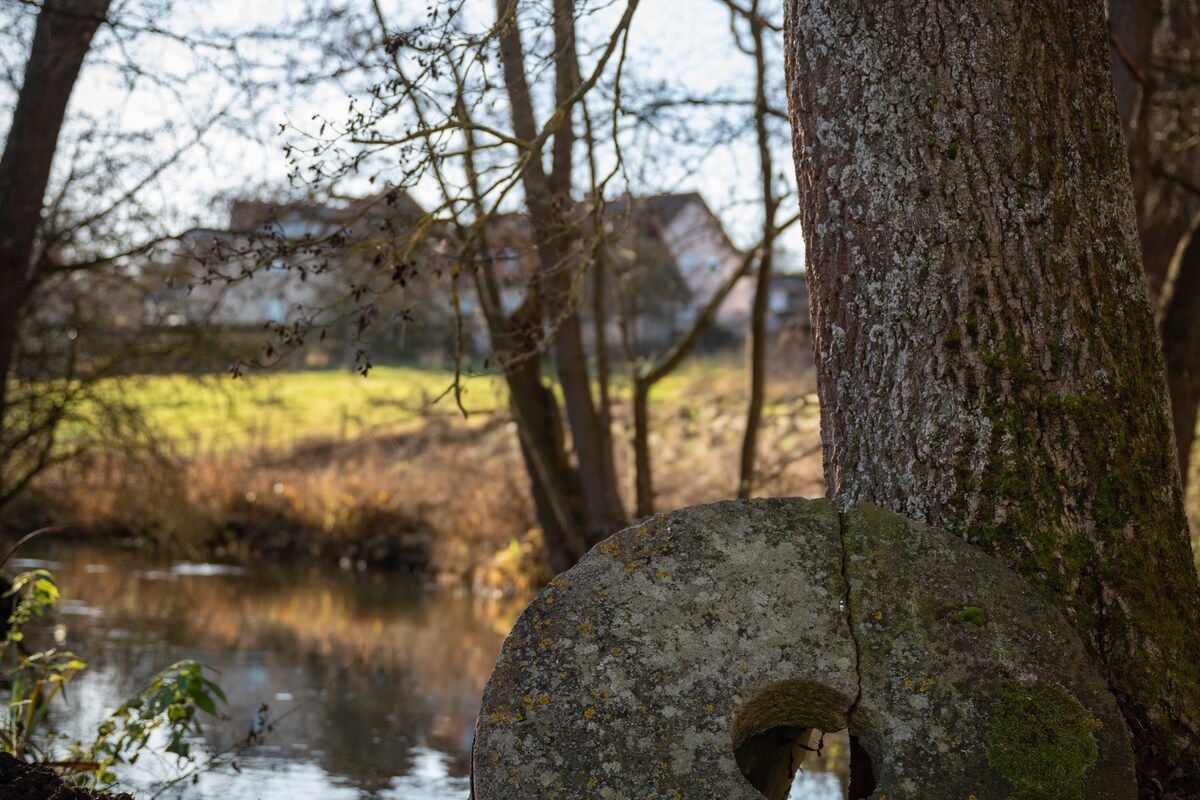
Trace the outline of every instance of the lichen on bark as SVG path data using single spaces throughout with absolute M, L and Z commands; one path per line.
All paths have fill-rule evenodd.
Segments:
M 1155 328 L 1144 286 L 1128 171 L 1114 104 L 1102 4 L 1069 0 L 1023 2 L 787 0 L 786 54 L 794 149 L 806 240 L 827 488 L 841 508 L 865 501 L 947 529 L 1005 559 L 1064 611 L 1109 681 L 1133 730 L 1143 784 L 1179 768 L 1197 793 L 1200 770 L 1200 594 L 1191 557 Z

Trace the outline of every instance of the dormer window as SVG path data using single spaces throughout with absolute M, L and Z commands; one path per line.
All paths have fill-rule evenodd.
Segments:
M 519 253 L 515 248 L 509 247 L 501 251 L 500 265 L 505 275 L 510 276 L 516 276 L 520 270 Z

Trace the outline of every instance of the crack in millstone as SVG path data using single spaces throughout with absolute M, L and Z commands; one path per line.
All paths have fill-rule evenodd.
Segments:
M 843 602 L 846 618 L 847 628 L 854 646 L 854 667 L 856 683 L 856 693 L 846 713 L 847 729 L 851 724 L 851 719 L 860 701 L 862 693 L 862 678 L 860 666 L 861 658 L 861 648 L 854 628 L 850 578 L 848 572 L 849 550 L 843 521 L 844 515 L 838 510 L 836 516 L 837 533 L 841 546 L 841 556 L 840 567 L 841 575 L 845 589 Z

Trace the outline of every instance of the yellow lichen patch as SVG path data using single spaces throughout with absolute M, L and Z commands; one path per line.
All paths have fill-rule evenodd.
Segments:
M 592 633 L 594 629 L 594 625 L 590 622 L 583 622 L 578 625 L 577 628 L 580 632 L 587 634 Z
M 619 656 L 620 651 L 618 647 L 613 647 L 611 650 L 611 654 L 615 657 Z
M 594 708 L 590 707 L 583 712 L 583 717 L 586 719 L 590 719 L 595 716 L 596 712 Z
M 874 619 L 877 621 L 882 621 L 883 617 L 883 612 L 881 611 L 877 611 L 874 615 Z
M 488 718 L 491 722 L 499 724 L 506 723 L 514 723 L 524 721 L 524 715 L 519 711 L 510 714 L 505 711 L 497 711 L 488 715 Z
M 655 577 L 660 580 L 666 577 L 667 574 L 664 571 L 660 570 L 656 572 Z
M 549 701 L 549 697 L 545 694 L 541 694 L 538 698 L 538 703 L 543 706 L 548 705 Z
M 537 645 L 539 649 L 544 649 L 552 645 L 553 641 L 549 638 L 542 638 Z
M 921 682 L 918 692 L 925 693 L 931 687 L 936 684 L 935 680 L 931 678 L 924 678 Z
M 617 543 L 612 539 L 608 539 L 596 545 L 596 549 L 612 557 L 616 557 L 619 553 L 620 549 Z
M 598 779 L 594 776 L 593 776 L 588 779 L 587 784 L 587 788 L 591 789 L 596 787 L 598 783 Z
M 707 704 L 705 708 L 707 713 L 711 713 L 715 710 L 715 706 L 712 704 Z

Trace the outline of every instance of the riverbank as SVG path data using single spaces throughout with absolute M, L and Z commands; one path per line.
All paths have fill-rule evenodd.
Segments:
M 124 388 L 143 410 L 156 446 L 106 449 L 45 472 L 10 511 L 5 528 L 10 537 L 42 525 L 67 525 L 187 557 L 250 563 L 262 560 L 334 562 L 344 569 L 422 571 L 441 582 L 489 593 L 522 594 L 546 580 L 539 561 L 540 539 L 516 436 L 498 380 L 470 378 L 463 416 L 445 393 L 450 373 L 395 369 L 378 371 L 365 380 L 345 373 L 296 373 L 240 382 L 192 384 L 181 378 L 147 379 Z M 732 497 L 745 408 L 742 372 L 728 364 L 698 363 L 663 382 L 652 399 L 652 457 L 659 510 Z M 761 494 L 821 494 L 822 490 L 817 409 L 808 374 L 771 382 L 760 447 Z M 617 387 L 614 435 L 629 440 L 628 403 Z M 622 448 L 617 463 L 632 507 L 632 455 Z
M 500 381 L 480 376 L 467 380 L 463 415 L 446 392 L 453 376 L 447 372 L 394 368 L 378 370 L 366 379 L 343 372 L 295 373 L 222 383 L 173 377 L 143 379 L 121 387 L 143 412 L 151 436 L 139 446 L 110 447 L 45 471 L 7 512 L 2 533 L 10 540 L 46 524 L 68 526 L 180 557 L 250 564 L 265 560 L 335 564 L 346 570 L 382 569 L 421 573 L 442 583 L 486 594 L 524 595 L 547 580 L 540 561 L 540 536 L 516 436 Z M 651 449 L 658 510 L 732 497 L 744 422 L 745 394 L 741 370 L 730 364 L 698 362 L 662 382 L 653 395 Z M 823 495 L 818 409 L 810 373 L 771 380 L 760 442 L 758 495 Z M 614 434 L 621 442 L 630 439 L 629 403 L 617 386 Z M 1200 464 L 1194 463 L 1187 504 L 1194 531 L 1200 529 Z M 632 456 L 626 447 L 616 455 L 628 507 L 632 507 Z

